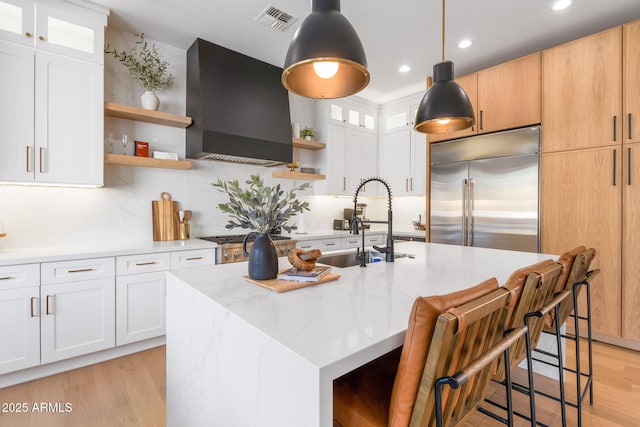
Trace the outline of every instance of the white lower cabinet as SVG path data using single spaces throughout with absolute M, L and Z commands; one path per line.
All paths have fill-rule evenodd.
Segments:
M 82 281 L 41 286 L 41 364 L 48 363 L 114 347 L 115 343 L 115 298 L 114 277 L 109 277 Z
M 29 287 L 5 290 L 0 291 L 0 349 L 0 374 L 31 367 L 40 364 L 40 320 L 38 316 L 39 285 Z
M 164 335 L 166 331 L 165 326 L 166 271 L 157 272 L 119 276 L 116 280 L 116 345 L 122 345 L 146 339 Z

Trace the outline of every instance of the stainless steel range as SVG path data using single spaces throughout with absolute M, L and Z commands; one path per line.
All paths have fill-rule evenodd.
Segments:
M 248 257 L 243 254 L 242 245 L 245 235 L 226 235 L 222 236 L 217 236 L 199 237 L 201 239 L 213 242 L 218 244 L 216 251 L 216 263 L 218 264 L 247 261 Z M 278 251 L 278 256 L 286 256 L 291 249 L 295 248 L 297 241 L 291 239 L 290 237 L 273 234 L 271 236 Z M 253 235 L 249 237 L 249 242 L 253 242 L 255 238 Z M 247 243 L 248 251 L 253 243 Z

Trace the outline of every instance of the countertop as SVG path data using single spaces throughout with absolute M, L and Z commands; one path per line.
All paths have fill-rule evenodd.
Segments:
M 107 244 L 100 241 L 92 242 L 82 245 L 65 245 L 50 247 L 19 248 L 0 251 L 0 266 L 79 259 L 94 258 L 111 256 L 126 255 L 183 250 L 208 249 L 218 247 L 215 243 L 199 239 L 191 239 L 189 240 L 161 241 L 135 241 Z
M 393 263 L 382 262 L 369 264 L 367 268 L 351 267 L 342 269 L 333 267 L 333 271 L 342 276 L 339 280 L 283 293 L 277 293 L 249 283 L 243 277 L 247 272 L 247 263 L 234 263 L 172 272 L 176 277 L 271 337 L 297 353 L 317 367 L 323 367 L 377 343 L 395 337 L 398 346 L 402 341 L 412 303 L 417 296 L 442 294 L 470 287 L 490 277 L 496 277 L 502 284 L 516 268 L 532 264 L 553 256 L 531 253 L 414 242 L 398 242 L 395 246 L 396 253 L 414 254 L 415 258 L 399 258 Z M 280 258 L 281 268 L 289 267 L 286 258 Z

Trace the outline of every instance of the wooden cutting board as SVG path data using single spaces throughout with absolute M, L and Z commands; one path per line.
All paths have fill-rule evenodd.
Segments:
M 153 241 L 178 240 L 179 238 L 179 227 L 178 206 L 178 202 L 171 199 L 171 194 L 164 192 L 160 194 L 160 199 L 152 201 L 153 236 Z
M 316 282 L 301 282 L 277 279 L 278 278 L 267 280 L 257 280 L 249 278 L 249 276 L 243 276 L 247 281 L 253 284 L 278 292 L 284 292 L 305 287 L 316 285 L 336 280 L 340 278 L 340 275 L 332 272 L 330 272 Z

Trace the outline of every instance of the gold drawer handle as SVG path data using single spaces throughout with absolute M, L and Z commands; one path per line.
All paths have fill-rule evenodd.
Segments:
M 89 272 L 95 270 L 92 268 L 86 268 L 86 269 L 68 270 L 68 273 L 74 273 Z
M 149 261 L 151 262 L 136 263 L 136 266 L 140 266 L 153 265 L 157 263 L 154 261 Z
M 8 276 L 4 277 L 0 277 L 0 280 L 7 280 L 14 279 L 14 277 Z
M 200 260 L 204 258 L 201 256 L 199 257 L 194 257 L 186 258 L 186 261 L 189 261 Z

